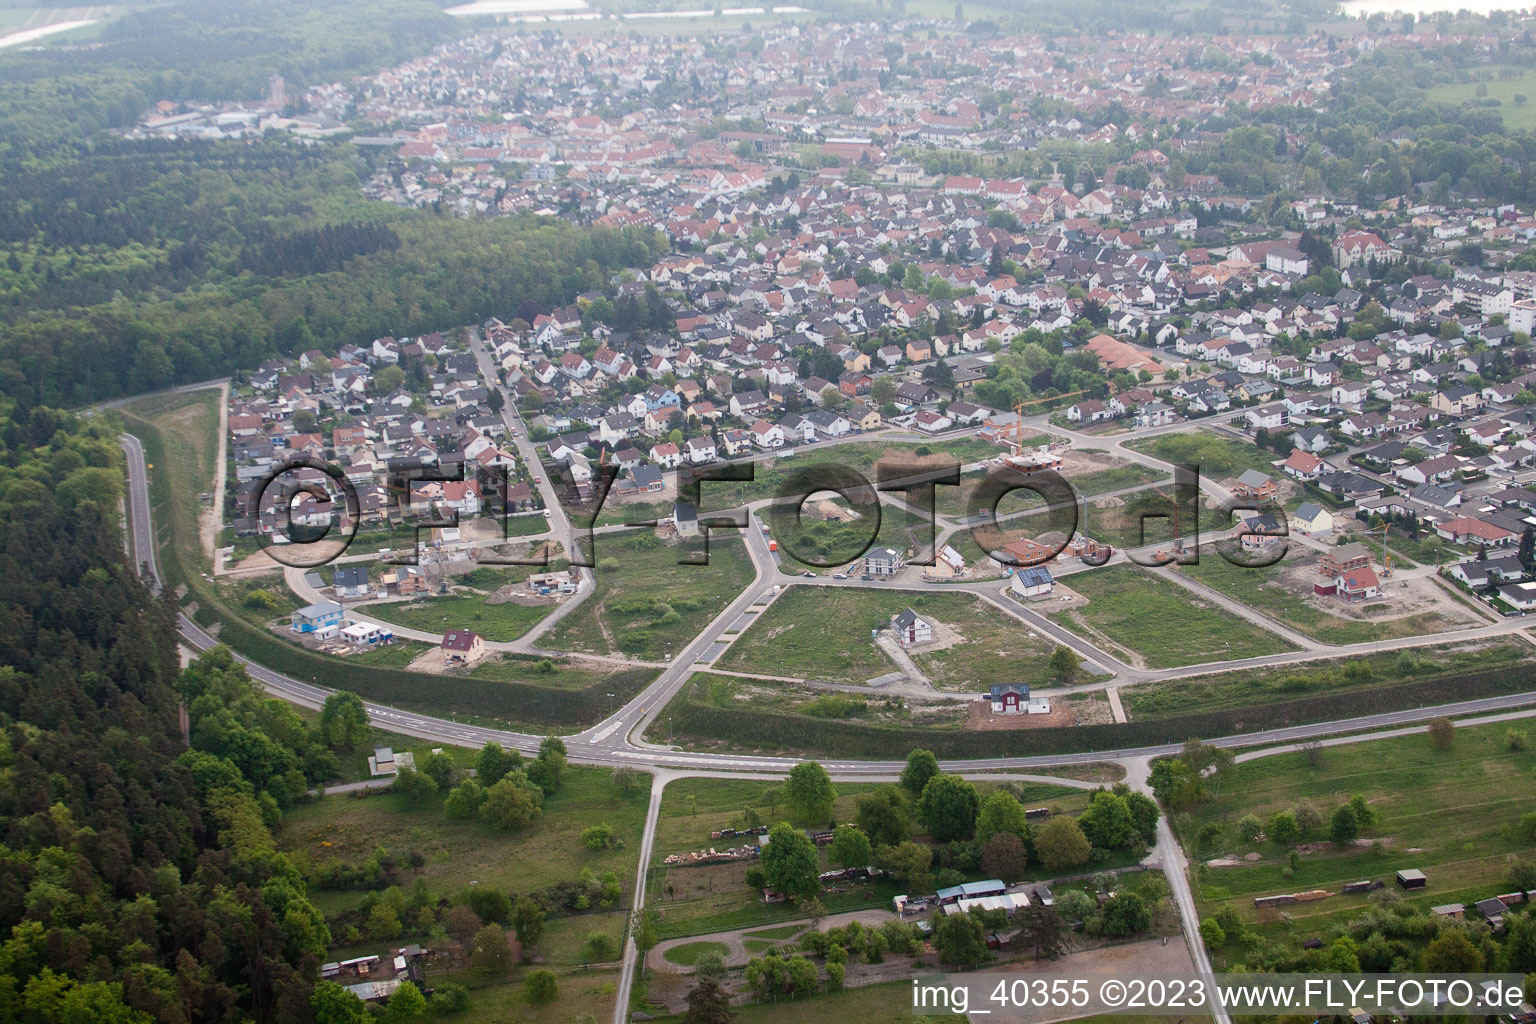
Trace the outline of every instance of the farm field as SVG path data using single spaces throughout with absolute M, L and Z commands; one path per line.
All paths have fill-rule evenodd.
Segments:
M 679 652 L 754 579 L 754 570 L 741 538 L 718 534 L 710 539 L 708 565 L 678 565 L 681 549 L 647 533 L 599 537 L 596 543 L 596 591 L 543 638 L 549 647 L 583 653 L 621 654 L 645 660 L 662 660 Z
M 1207 602 L 1140 567 L 1121 565 L 1072 575 L 1067 581 L 1070 588 L 1089 600 L 1086 606 L 1052 613 L 1052 618 L 1072 631 L 1151 668 L 1170 668 L 1219 660 L 1240 659 L 1293 650 L 1291 643 Z
M 1054 647 L 1015 619 L 971 595 L 958 593 L 896 592 L 869 589 L 790 586 L 736 641 L 715 666 L 729 670 L 801 677 L 834 682 L 860 683 L 896 669 L 894 663 L 870 640 L 870 629 L 888 627 L 890 618 L 908 607 L 952 630 L 957 641 L 941 649 L 913 652 L 913 660 L 937 688 L 968 692 L 995 682 L 1043 682 L 1049 679 L 1048 659 Z
M 1235 867 L 1196 866 L 1192 881 L 1203 916 L 1228 903 L 1271 940 L 1296 943 L 1311 937 L 1332 938 L 1332 929 L 1366 909 L 1365 895 L 1340 896 L 1286 907 L 1286 920 L 1274 910 L 1255 910 L 1252 897 L 1314 889 L 1338 891 L 1345 882 L 1383 878 L 1391 888 L 1394 871 L 1417 867 L 1430 878 L 1426 891 L 1400 894 L 1406 902 L 1422 907 L 1454 902 L 1472 903 L 1502 890 L 1510 855 L 1529 856 L 1536 848 L 1531 839 L 1506 828 L 1529 810 L 1529 780 L 1536 769 L 1536 751 L 1512 749 L 1507 733 L 1528 730 L 1525 722 L 1456 729 L 1451 748 L 1440 751 L 1422 734 L 1322 749 L 1314 766 L 1301 751 L 1236 764 L 1222 784 L 1219 797 L 1191 809 L 1181 837 L 1194 860 L 1259 853 L 1261 860 Z M 1303 836 L 1319 847 L 1288 865 L 1285 850 L 1272 841 L 1243 842 L 1235 824 L 1250 812 L 1264 821 L 1307 800 L 1326 817 L 1357 793 L 1366 797 L 1378 820 L 1355 847 L 1339 851 L 1321 835 Z M 1217 963 L 1230 965 L 1243 955 L 1238 948 L 1219 950 Z

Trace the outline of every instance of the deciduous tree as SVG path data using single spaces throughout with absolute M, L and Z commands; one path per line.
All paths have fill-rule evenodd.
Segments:
M 809 823 L 824 822 L 830 814 L 837 795 L 836 790 L 826 770 L 818 762 L 806 761 L 793 766 L 784 786 L 784 800 L 792 815 Z

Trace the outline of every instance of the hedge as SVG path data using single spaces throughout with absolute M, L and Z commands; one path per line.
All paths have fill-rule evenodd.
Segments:
M 1536 687 L 1536 672 L 1501 667 L 1473 672 L 1449 672 L 1392 686 L 1371 688 L 1369 710 L 1362 711 L 1359 694 L 1347 691 L 1286 702 L 1126 723 L 1038 729 L 976 731 L 890 728 L 783 712 L 721 708 L 693 702 L 693 684 L 681 693 L 669 712 L 673 735 L 696 742 L 725 741 L 735 749 L 803 756 L 899 761 L 913 748 L 927 748 L 943 759 L 1017 757 L 1125 749 L 1180 743 L 1191 737 L 1212 738 L 1357 717 L 1364 713 L 1377 713 L 1522 692 Z

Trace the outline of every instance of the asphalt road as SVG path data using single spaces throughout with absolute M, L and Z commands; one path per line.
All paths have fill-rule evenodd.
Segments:
M 760 570 L 757 582 L 734 601 L 643 692 L 599 724 L 566 740 L 572 759 L 586 763 L 672 769 L 787 772 L 798 759 L 742 754 L 684 752 L 645 743 L 632 734 L 652 722 L 695 669 L 695 661 L 722 628 L 782 580 L 774 573 L 763 571 L 772 558 L 759 531 L 743 531 L 749 551 Z M 1227 747 L 1301 741 L 1330 734 L 1411 724 L 1439 716 L 1492 712 L 1536 704 L 1536 690 L 1518 693 L 1216 738 L 1209 741 Z M 370 717 L 383 728 L 429 741 L 478 746 L 493 741 L 528 751 L 536 750 L 540 736 L 466 724 L 365 701 Z M 159 581 L 143 450 L 137 439 L 125 435 L 122 441 L 128 464 L 128 506 L 133 557 Z M 1075 753 L 948 761 L 945 769 L 957 771 L 1003 768 L 1029 769 L 1056 765 L 1157 756 L 1178 752 L 1179 743 Z M 301 706 L 319 708 L 332 691 L 313 680 L 300 680 L 271 670 L 236 655 L 267 691 Z M 900 761 L 828 760 L 827 770 L 846 775 L 888 774 L 903 767 Z M 183 641 L 194 650 L 207 650 L 218 641 L 185 615 L 180 624 Z M 1267 659 L 1249 659 L 1241 664 L 1256 667 L 1298 659 L 1282 655 Z M 1460 631 L 1451 638 L 1470 638 L 1502 627 Z M 826 581 L 823 585 L 845 585 L 856 581 Z
M 785 774 L 797 761 L 791 758 L 679 751 L 646 743 L 639 736 L 694 671 L 696 659 L 744 609 L 771 596 L 774 583 L 784 583 L 764 536 L 750 525 L 742 534 L 757 571 L 756 580 L 693 640 L 645 691 L 598 725 L 566 740 L 572 760 L 606 766 L 628 765 L 654 772 L 634 907 L 643 906 L 646 864 L 663 786 L 677 774 L 731 775 L 741 773 Z M 1439 716 L 1509 711 L 1536 703 L 1536 691 L 1210 739 L 1221 747 L 1294 744 L 1329 735 L 1411 725 Z M 477 746 L 492 741 L 531 752 L 537 749 L 539 736 L 469 725 L 364 701 L 371 720 L 382 728 L 433 742 Z M 1149 758 L 1178 752 L 1180 743 L 1064 754 L 946 761 L 942 767 L 956 773 L 1113 761 L 1127 765 L 1133 785 L 1143 788 Z M 160 586 L 144 452 L 136 437 L 121 437 L 127 465 L 128 537 L 132 556 Z M 1186 940 L 1199 971 L 1209 973 L 1210 966 L 1197 932 L 1198 917 L 1188 885 L 1183 856 L 1165 821 L 1160 824 L 1157 848 L 1181 914 Z M 301 706 L 319 708 L 332 691 L 313 680 L 305 681 L 274 672 L 237 654 L 237 658 L 268 692 Z M 829 760 L 822 763 L 836 779 L 874 779 L 896 775 L 905 764 L 900 761 Z M 194 650 L 207 650 L 218 641 L 184 614 L 179 626 L 183 641 Z M 624 1021 L 628 993 L 638 961 L 629 941 L 614 1020 Z M 572 528 L 551 488 L 545 499 L 553 511 L 552 531 L 571 541 Z M 1020 606 L 1016 611 L 1050 635 L 1076 639 L 1047 619 Z M 1314 651 L 1237 663 L 1255 668 L 1318 656 Z M 532 448 L 512 423 L 515 411 L 506 414 L 522 456 L 534 465 Z M 1479 630 L 1464 630 L 1447 637 L 1458 639 L 1514 628 L 1519 624 L 1502 623 Z M 856 582 L 822 579 L 816 585 L 860 585 Z M 1229 1024 L 1225 1011 L 1217 1008 L 1218 1024 Z M 1334 657 L 1348 649 L 1336 648 L 1326 654 Z M 541 473 L 541 492 L 550 485 Z

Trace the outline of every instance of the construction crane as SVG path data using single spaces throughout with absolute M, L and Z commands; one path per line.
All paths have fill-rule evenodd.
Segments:
M 1086 389 L 1072 392 L 1058 395 L 1041 397 L 1016 402 L 1013 408 L 1016 418 L 1014 423 L 999 433 L 999 439 L 1009 446 L 1012 456 L 1022 453 L 1024 428 L 1022 420 L 1024 408 L 1033 405 L 1086 394 Z
M 1379 527 L 1369 528 L 1363 531 L 1364 535 L 1368 536 L 1380 533 L 1383 555 L 1383 569 L 1381 574 L 1384 579 L 1393 575 L 1392 561 L 1390 551 L 1388 547 L 1387 540 L 1389 533 L 1389 525 L 1385 523 Z

